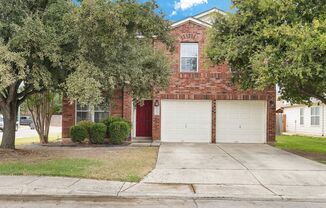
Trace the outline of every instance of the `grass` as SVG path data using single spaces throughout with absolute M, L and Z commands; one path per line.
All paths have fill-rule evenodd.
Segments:
M 292 135 L 294 136 L 282 135 L 284 136 L 279 136 L 276 138 L 276 142 L 275 146 L 280 148 L 311 159 L 315 160 L 319 162 L 326 163 L 326 138 L 316 137 Z
M 40 147 L 29 149 L 26 146 L 21 149 L 16 151 L 0 151 L 0 175 L 29 175 L 52 176 L 59 176 L 85 178 L 109 180 L 134 182 L 138 182 L 154 168 L 156 161 L 158 148 L 148 147 L 94 147 L 89 148 L 71 147 Z
M 299 136 L 295 135 L 293 136 L 278 136 L 277 139 L 276 146 L 282 148 L 282 149 L 295 150 L 307 152 L 320 153 L 325 153 L 326 155 L 326 138 L 313 137 L 305 136 Z
M 66 160 L 58 159 L 52 160 L 39 162 L 35 162 L 27 164 L 20 162 L 12 162 L 4 163 L 0 164 L 0 174 L 5 175 L 32 175 L 51 176 L 55 176 L 78 177 L 86 177 L 87 168 L 90 167 L 95 166 L 101 163 L 96 161 L 85 159 L 64 159 Z
M 33 136 L 35 137 L 18 138 L 16 138 L 15 144 L 18 145 L 25 145 L 35 143 L 40 143 L 39 137 L 37 136 Z M 54 142 L 58 140 L 61 136 L 61 134 L 51 134 L 53 135 L 49 135 L 49 142 Z

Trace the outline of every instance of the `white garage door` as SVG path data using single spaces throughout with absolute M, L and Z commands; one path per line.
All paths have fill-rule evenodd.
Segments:
M 195 101 L 173 100 L 161 100 L 161 107 L 162 111 L 161 116 L 161 141 L 166 142 L 196 142 L 211 143 L 211 126 L 212 121 L 211 112 L 212 106 L 211 101 Z
M 266 101 L 216 101 L 217 108 L 216 115 L 216 142 L 219 143 L 266 143 Z

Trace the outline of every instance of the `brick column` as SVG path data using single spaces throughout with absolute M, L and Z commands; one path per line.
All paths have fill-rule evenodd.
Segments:
M 132 122 L 132 98 L 125 89 L 124 91 L 123 89 L 123 107 L 122 105 L 123 111 L 123 118 L 127 119 L 128 121 Z
M 70 137 L 69 133 L 70 129 L 74 124 L 75 126 L 75 103 L 72 103 L 72 105 L 67 97 L 63 97 L 62 112 L 62 138 L 68 138 Z
M 155 105 L 154 107 L 155 103 L 155 100 L 158 100 L 159 101 L 160 115 L 155 115 L 154 112 L 153 112 L 152 125 L 152 139 L 155 140 L 160 140 L 161 138 L 160 134 L 161 132 L 160 133 L 161 127 L 161 100 L 158 98 L 157 98 L 153 100 L 153 110 L 154 111 Z
M 276 96 L 274 95 L 270 96 L 268 96 L 267 103 L 267 142 L 269 143 L 273 143 L 275 142 L 275 138 L 276 120 Z

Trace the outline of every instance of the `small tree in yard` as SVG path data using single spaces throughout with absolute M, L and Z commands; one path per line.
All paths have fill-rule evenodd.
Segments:
M 325 1 L 315 0 L 289 0 L 285 1 L 281 0 L 233 0 L 234 6 L 236 10 L 234 14 L 230 14 L 224 17 L 219 17 L 211 30 L 207 48 L 206 47 L 208 57 L 215 63 L 223 63 L 227 61 L 233 73 L 233 81 L 244 89 L 253 88 L 262 89 L 277 84 L 280 88 L 282 98 L 293 103 L 310 103 L 311 98 L 315 98 L 326 104 L 326 5 Z
M 40 142 L 42 144 L 47 144 L 48 142 L 49 130 L 52 116 L 55 111 L 55 103 L 54 101 L 55 97 L 55 93 L 54 93 L 50 91 L 45 91 L 47 92 L 39 93 L 35 94 L 27 98 L 27 107 L 31 113 L 35 128 L 39 136 Z

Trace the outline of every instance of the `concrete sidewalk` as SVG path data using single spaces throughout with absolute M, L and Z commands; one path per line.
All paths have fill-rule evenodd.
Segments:
M 326 166 L 324 165 L 266 145 L 240 144 L 223 144 L 218 145 L 210 144 L 162 144 L 160 149 L 156 168 L 139 183 L 134 183 L 58 177 L 16 176 L 0 176 L 0 199 L 16 198 L 63 199 L 94 200 L 103 200 L 127 198 L 187 199 L 218 199 L 286 201 L 290 200 L 305 201 L 321 201 L 326 203 Z
M 297 191 L 298 187 L 294 187 L 285 189 L 274 187 L 273 192 L 259 185 L 229 185 L 207 184 L 163 184 L 141 183 L 135 183 L 106 181 L 83 179 L 59 177 L 45 177 L 23 176 L 0 176 L 0 200 L 15 199 L 29 199 L 36 198 L 46 200 L 58 199 L 89 200 L 109 200 L 121 198 L 140 198 L 171 199 L 212 199 L 257 200 L 280 201 L 287 200 L 310 201 L 317 201 L 326 202 L 326 191 L 324 186 L 305 186 L 303 190 Z

